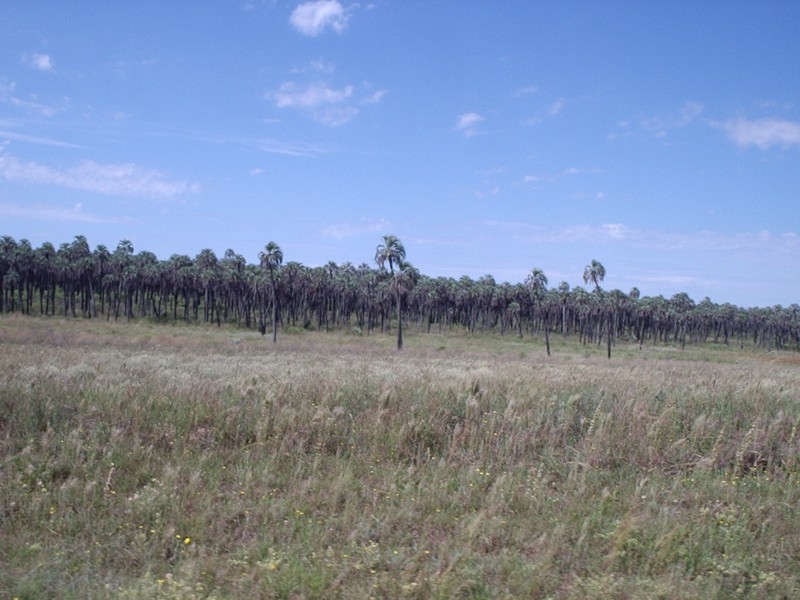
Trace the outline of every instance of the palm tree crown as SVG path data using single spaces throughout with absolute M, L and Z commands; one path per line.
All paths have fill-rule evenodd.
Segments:
M 586 266 L 583 275 L 583 280 L 587 285 L 590 281 L 599 291 L 599 283 L 604 280 L 606 273 L 605 267 L 597 260 L 592 260 L 590 264 Z
M 278 268 L 279 268 L 283 261 L 283 253 L 278 244 L 271 240 L 265 247 L 265 249 L 259 253 L 259 258 L 262 268 L 266 268 L 271 273 Z
M 525 280 L 525 285 L 532 294 L 537 298 L 538 298 L 546 291 L 548 283 L 548 279 L 542 270 L 538 268 L 535 268 L 530 271 Z
M 390 273 L 394 274 L 394 265 L 400 266 L 405 259 L 406 253 L 404 246 L 396 236 L 392 235 L 385 235 L 383 238 L 383 243 L 378 245 L 376 249 L 375 260 L 382 269 L 387 261 L 389 264 Z

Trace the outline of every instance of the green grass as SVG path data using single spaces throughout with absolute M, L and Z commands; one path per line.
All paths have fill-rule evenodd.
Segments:
M 788 598 L 800 596 L 800 362 L 797 355 L 713 347 L 688 349 L 618 346 L 609 362 L 603 348 L 553 338 L 553 357 L 545 357 L 542 340 L 512 337 L 408 334 L 404 352 L 395 353 L 393 336 L 299 332 L 279 337 L 277 346 L 255 333 L 231 329 L 9 317 L 0 320 L 0 598 Z

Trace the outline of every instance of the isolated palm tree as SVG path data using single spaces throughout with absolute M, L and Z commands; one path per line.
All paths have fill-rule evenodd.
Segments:
M 406 251 L 403 245 L 395 235 L 385 235 L 382 243 L 376 247 L 375 261 L 382 270 L 388 261 L 392 281 L 390 289 L 395 293 L 397 309 L 398 326 L 397 349 L 401 351 L 403 346 L 402 335 L 402 297 L 416 282 L 416 270 L 409 264 L 405 262 Z M 399 268 L 396 276 L 395 272 L 395 266 Z
M 590 283 L 594 284 L 596 290 L 601 299 L 604 300 L 603 292 L 599 284 L 604 280 L 606 273 L 605 267 L 598 261 L 593 259 L 590 264 L 586 266 L 583 275 L 583 279 L 586 284 Z M 606 312 L 607 355 L 610 360 L 611 357 L 611 339 L 612 335 L 611 316 L 608 310 Z
M 597 260 L 592 260 L 590 264 L 586 266 L 583 275 L 583 279 L 586 284 L 592 283 L 598 291 L 602 291 L 598 284 L 604 280 L 606 273 L 605 267 Z
M 275 276 L 283 261 L 283 253 L 279 246 L 271 240 L 265 247 L 263 251 L 259 253 L 259 257 L 261 268 L 267 270 L 269 275 L 272 299 L 272 317 L 273 339 L 273 345 L 277 340 L 277 300 Z
M 538 268 L 533 268 L 525 279 L 525 285 L 532 297 L 535 309 L 537 307 L 541 308 L 542 300 L 547 289 L 548 279 L 542 270 Z M 549 331 L 549 326 L 546 314 L 546 311 L 542 311 L 542 321 L 545 335 L 547 356 L 550 356 Z
M 404 246 L 396 236 L 392 235 L 385 235 L 383 238 L 383 243 L 378 245 L 376 249 L 375 260 L 379 267 L 384 268 L 386 263 L 388 262 L 391 275 L 394 275 L 394 266 L 399 264 L 406 258 L 406 252 Z
M 398 320 L 397 335 L 397 350 L 402 350 L 403 346 L 402 327 L 403 306 L 402 305 L 403 299 L 411 292 L 418 281 L 420 276 L 418 270 L 405 260 L 401 260 L 398 264 L 398 268 L 391 280 L 390 289 L 396 295 L 397 303 Z

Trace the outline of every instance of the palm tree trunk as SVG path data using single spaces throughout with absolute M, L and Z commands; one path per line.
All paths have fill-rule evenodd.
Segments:
M 398 325 L 397 329 L 398 333 L 397 340 L 397 349 L 398 351 L 402 350 L 403 346 L 402 331 L 402 310 L 401 306 L 402 298 L 400 293 L 398 292 L 397 296 L 398 316 Z
M 551 355 L 550 347 L 549 334 L 549 326 L 547 318 L 545 314 L 544 323 L 544 329 L 546 344 L 546 348 L 547 356 Z

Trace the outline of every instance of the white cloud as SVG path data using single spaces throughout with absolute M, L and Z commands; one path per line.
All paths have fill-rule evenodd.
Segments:
M 24 59 L 25 64 L 37 70 L 45 72 L 54 72 L 54 65 L 51 57 L 47 54 L 34 53 L 30 56 L 25 56 Z
M 338 90 L 328 87 L 324 82 L 315 82 L 306 87 L 302 88 L 293 82 L 285 82 L 272 95 L 278 108 L 315 108 L 321 105 L 341 102 L 351 97 L 353 93 L 353 85 Z
M 338 0 L 317 0 L 298 5 L 293 11 L 289 20 L 291 25 L 298 31 L 304 35 L 313 37 L 322 33 L 328 26 L 338 33 L 342 33 L 347 26 L 349 17 L 345 14 L 345 10 Z
M 356 105 L 376 104 L 382 100 L 386 92 L 381 90 L 361 99 L 356 98 L 354 85 L 348 85 L 340 89 L 332 88 L 326 82 L 318 81 L 305 86 L 292 82 L 282 83 L 276 91 L 267 93 L 266 96 L 274 101 L 277 108 L 292 108 L 307 112 L 317 121 L 330 126 L 340 126 L 350 121 L 360 113 Z
M 484 119 L 479 114 L 472 112 L 463 114 L 459 117 L 457 125 L 457 129 L 461 130 L 472 127 L 474 125 L 482 121 Z
M 485 119 L 480 114 L 473 112 L 469 112 L 458 117 L 457 123 L 455 129 L 463 133 L 467 137 L 475 136 L 478 132 L 476 126 Z
M 169 199 L 176 196 L 199 191 L 199 184 L 167 179 L 158 171 L 143 168 L 133 164 L 102 164 L 87 160 L 72 168 L 61 170 L 34 162 L 24 162 L 7 153 L 1 153 L 0 158 L 0 176 L 7 181 L 40 184 L 58 185 L 63 187 L 102 194 L 163 199 Z
M 761 149 L 766 149 L 774 145 L 779 145 L 785 148 L 792 146 L 800 146 L 800 123 L 791 121 L 769 118 L 750 120 L 740 118 L 730 120 L 720 123 L 714 123 L 715 126 L 725 131 L 736 144 L 742 147 L 755 146 Z

